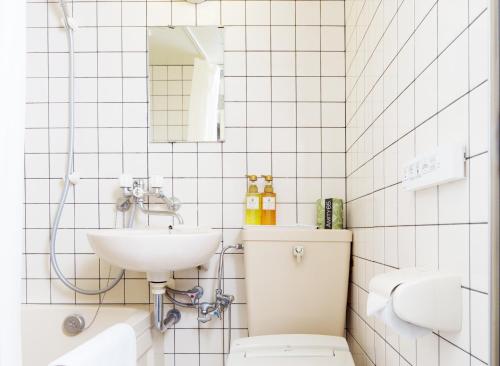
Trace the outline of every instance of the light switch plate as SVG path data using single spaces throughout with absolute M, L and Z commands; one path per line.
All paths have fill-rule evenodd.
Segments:
M 443 145 L 428 153 L 420 155 L 404 164 L 403 171 L 402 188 L 408 191 L 413 191 L 427 188 L 465 178 L 465 147 L 461 145 Z

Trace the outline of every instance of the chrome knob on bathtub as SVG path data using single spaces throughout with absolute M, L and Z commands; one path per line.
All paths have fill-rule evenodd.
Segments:
M 63 324 L 63 330 L 66 335 L 70 336 L 74 336 L 82 332 L 85 328 L 85 320 L 81 315 L 77 314 L 73 314 L 65 318 Z

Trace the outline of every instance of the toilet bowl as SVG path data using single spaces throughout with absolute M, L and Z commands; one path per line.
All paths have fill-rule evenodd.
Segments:
M 351 232 L 346 230 L 320 230 L 310 227 L 245 227 L 242 232 L 244 251 L 249 337 L 235 340 L 232 344 L 227 366 L 354 366 L 354 362 L 344 337 L 350 256 Z
M 276 335 L 258 336 L 239 339 L 233 343 L 227 363 L 228 366 L 355 366 L 345 338 L 335 336 L 291 334 L 285 335 Z

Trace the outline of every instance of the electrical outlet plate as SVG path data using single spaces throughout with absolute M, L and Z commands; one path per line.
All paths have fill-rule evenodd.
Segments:
M 440 146 L 431 152 L 420 155 L 404 164 L 403 169 L 404 175 L 402 181 L 402 188 L 408 191 L 413 191 L 423 189 L 458 180 L 465 178 L 465 148 L 461 145 L 453 144 L 455 145 L 446 145 Z

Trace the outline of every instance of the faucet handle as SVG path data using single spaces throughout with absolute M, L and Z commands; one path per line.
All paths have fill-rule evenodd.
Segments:
M 163 177 L 159 175 L 154 175 L 150 177 L 150 188 L 163 188 Z
M 216 308 L 211 314 L 215 316 L 220 319 L 221 319 L 222 315 L 220 309 L 218 308 Z
M 143 180 L 141 179 L 139 179 L 134 181 L 132 190 L 132 194 L 135 198 L 139 199 L 143 199 L 145 191 L 145 185 Z
M 198 301 L 203 295 L 204 291 L 202 287 L 200 286 L 196 286 L 186 292 L 187 295 L 190 299 L 192 303 L 192 304 L 196 304 Z
M 120 187 L 123 188 L 132 188 L 133 186 L 133 177 L 127 174 L 122 174 L 119 178 Z

